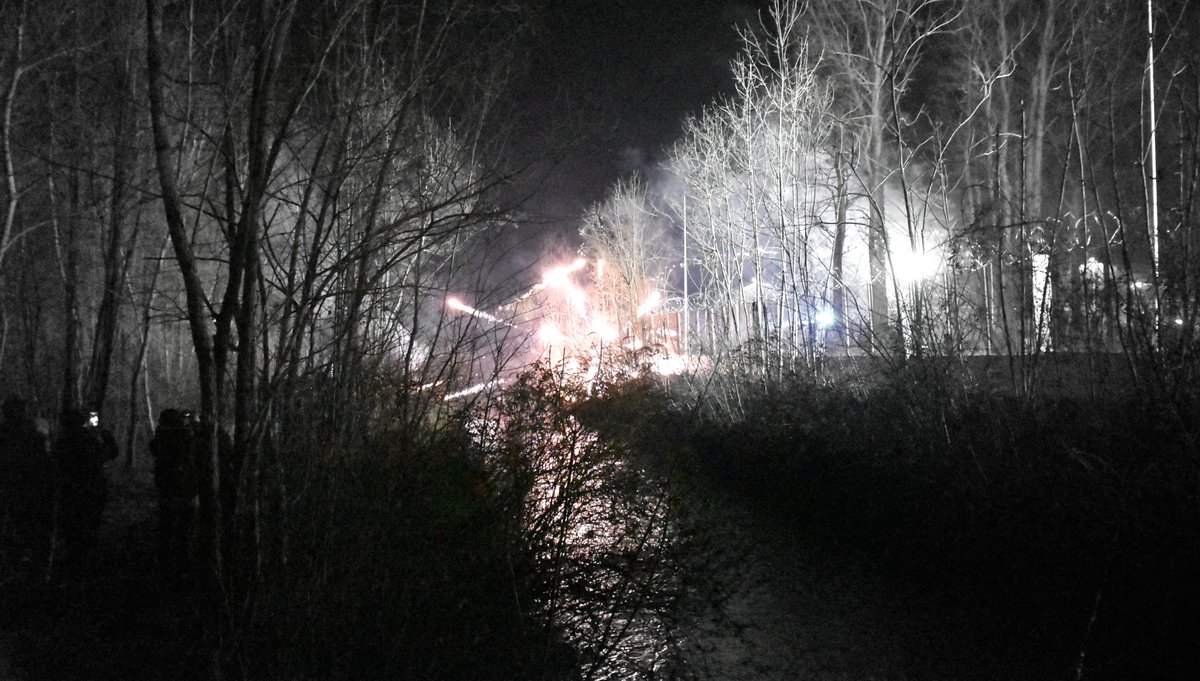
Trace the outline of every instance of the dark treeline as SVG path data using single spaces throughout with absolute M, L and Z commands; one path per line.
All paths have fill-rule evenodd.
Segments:
M 481 339 L 478 329 L 442 323 L 445 291 L 469 289 L 486 300 L 489 264 L 470 260 L 506 220 L 504 147 L 506 128 L 518 122 L 504 88 L 520 71 L 531 17 L 523 7 L 485 2 L 130 2 L 6 2 L 0 5 L 5 44 L 0 65 L 0 162 L 5 210 L 0 235 L 0 387 L 30 399 L 34 413 L 52 424 L 61 410 L 95 411 L 118 438 L 126 463 L 144 469 L 149 434 L 163 407 L 193 409 L 199 422 L 198 588 L 206 595 L 198 648 L 209 652 L 203 671 L 213 675 L 360 676 L 364 665 L 420 678 L 479 676 L 470 669 L 505 670 L 546 658 L 549 669 L 564 665 L 548 640 L 548 618 L 523 611 L 525 564 L 511 559 L 504 517 L 478 519 L 491 502 L 486 484 L 476 498 L 467 494 L 475 454 L 443 443 L 463 427 L 442 404 L 445 386 L 470 384 Z M 458 604 L 476 601 L 461 589 L 482 589 L 495 613 L 463 612 Z M 495 656 L 473 645 L 489 638 Z

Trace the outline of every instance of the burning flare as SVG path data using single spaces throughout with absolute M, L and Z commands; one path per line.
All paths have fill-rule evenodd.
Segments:
M 454 297 L 446 298 L 446 303 L 447 307 L 464 312 L 473 316 L 497 323 L 505 323 L 504 321 L 495 316 L 483 311 L 479 310 L 464 303 L 459 299 Z
M 662 300 L 662 293 L 654 289 L 649 295 L 645 301 L 639 307 L 636 312 L 636 317 L 640 318 L 651 312 Z

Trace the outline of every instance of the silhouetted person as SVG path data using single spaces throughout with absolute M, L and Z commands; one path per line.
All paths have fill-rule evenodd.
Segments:
M 154 463 L 154 478 L 159 497 L 160 529 L 157 558 L 167 575 L 182 575 L 190 566 L 189 549 L 198 492 L 196 460 L 198 442 L 194 427 L 187 421 L 186 412 L 175 409 L 166 409 L 160 415 L 157 429 L 150 445 Z
M 100 421 L 98 412 L 90 412 L 88 415 L 88 427 L 100 443 L 103 459 L 106 462 L 116 459 L 119 454 L 119 449 L 114 434 L 103 424 Z
M 63 412 L 60 418 L 61 432 L 54 446 L 54 458 L 58 465 L 60 477 L 59 519 L 63 542 L 62 564 L 68 568 L 77 564 L 92 549 L 108 497 L 108 493 L 103 464 L 116 457 L 116 449 L 110 434 L 98 427 L 94 422 L 94 416 L 78 410 L 72 409 Z
M 21 563 L 28 557 L 28 577 L 43 580 L 48 577 L 53 534 L 53 515 L 55 484 L 55 471 L 47 449 L 47 436 L 30 416 L 27 401 L 13 395 L 4 401 L 3 408 L 4 423 L 0 427 L 0 518 L 7 515 L 10 524 L 15 558 Z

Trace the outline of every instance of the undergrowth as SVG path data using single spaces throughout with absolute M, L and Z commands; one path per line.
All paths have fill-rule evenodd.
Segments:
M 967 385 L 945 366 L 912 362 L 863 385 L 826 385 L 805 377 L 743 388 L 735 416 L 703 418 L 692 431 L 692 444 L 704 468 L 752 503 L 779 517 L 805 541 L 856 555 L 899 584 L 945 592 L 949 597 L 992 612 L 1015 628 L 1037 637 L 1056 639 L 1057 669 L 1080 678 L 1184 678 L 1200 669 L 1189 626 L 1200 618 L 1200 535 L 1200 455 L 1196 443 L 1196 416 L 1188 402 L 1122 398 L 1014 397 Z

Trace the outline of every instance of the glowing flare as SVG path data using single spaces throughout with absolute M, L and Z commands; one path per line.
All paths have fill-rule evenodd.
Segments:
M 539 335 L 543 341 L 548 344 L 564 344 L 567 339 L 565 335 L 558 327 L 551 323 L 544 323 L 539 330 Z
M 816 313 L 815 318 L 816 323 L 819 328 L 829 328 L 833 326 L 836 321 L 836 314 L 831 308 L 824 308 Z
M 903 284 L 913 284 L 933 276 L 939 268 L 941 259 L 938 252 L 916 252 L 908 250 L 892 253 L 891 257 L 893 270 L 897 281 Z
M 587 262 L 584 258 L 579 258 L 569 264 L 552 268 L 543 273 L 543 285 L 547 287 L 573 287 L 574 285 L 570 279 L 570 275 L 586 266 Z
M 563 292 L 571 304 L 582 314 L 586 314 L 586 310 L 588 301 L 586 292 L 576 286 L 572 286 Z
M 472 307 L 464 303 L 459 299 L 454 297 L 446 298 L 446 303 L 447 307 L 464 312 L 468 314 L 494 322 L 503 324 L 502 320 L 488 313 Z
M 656 290 L 651 292 L 647 298 L 637 310 L 636 313 L 636 317 L 641 317 L 651 312 L 662 300 L 662 294 Z
M 617 340 L 620 334 L 617 328 L 602 318 L 592 319 L 592 323 L 590 332 L 596 334 L 603 342 L 611 342 Z
M 454 393 L 447 394 L 442 400 L 448 401 L 476 394 L 495 386 L 497 386 L 503 383 L 503 378 L 494 380 L 472 386 Z

